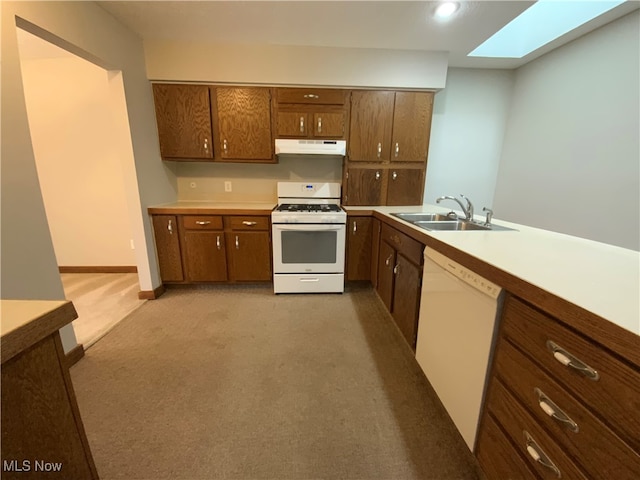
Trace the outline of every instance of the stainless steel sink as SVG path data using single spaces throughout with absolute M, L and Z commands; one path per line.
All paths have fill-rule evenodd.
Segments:
M 452 211 L 451 214 L 431 213 L 391 213 L 391 215 L 411 223 L 422 222 L 455 222 L 459 220 Z
M 414 225 L 427 230 L 446 231 L 481 230 L 491 230 L 491 227 L 479 224 L 463 221 L 437 222 L 439 221 L 419 221 L 414 223 Z

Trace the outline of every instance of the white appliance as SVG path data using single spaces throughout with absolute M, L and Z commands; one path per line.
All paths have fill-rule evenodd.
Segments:
M 298 140 L 292 139 L 275 139 L 275 151 L 276 155 L 286 154 L 305 155 L 323 155 L 344 156 L 346 153 L 346 140 L 310 140 L 302 139 Z
M 424 253 L 425 258 L 416 351 L 416 359 L 469 447 L 473 452 L 485 388 L 492 347 L 495 338 L 498 310 L 502 301 L 501 288 L 432 249 L 427 247 Z
M 344 273 L 346 230 L 346 213 L 340 206 L 340 183 L 277 182 L 278 205 L 272 213 L 273 279 L 275 293 L 340 293 L 344 291 Z

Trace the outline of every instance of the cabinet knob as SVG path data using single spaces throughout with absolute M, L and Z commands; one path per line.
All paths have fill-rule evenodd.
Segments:
M 381 175 L 379 171 L 376 171 L 375 175 L 375 179 L 378 180 L 380 179 Z
M 398 176 L 397 172 L 395 170 L 392 174 L 392 180 L 396 180 Z
M 382 145 L 380 141 L 377 146 L 377 158 L 380 158 L 381 156 L 382 149 Z
M 173 230 L 172 221 L 173 220 L 169 219 L 167 228 L 169 232 L 172 236 L 173 233 Z
M 318 117 L 317 128 L 317 132 L 320 133 L 322 132 L 322 121 L 321 117 Z
M 398 157 L 399 151 L 399 144 L 400 143 L 396 142 L 395 147 L 395 157 Z
M 300 119 L 300 133 L 304 133 L 304 117 L 301 116 Z

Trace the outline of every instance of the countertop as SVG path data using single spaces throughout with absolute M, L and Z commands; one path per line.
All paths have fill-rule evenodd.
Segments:
M 367 212 L 377 212 L 409 227 L 419 233 L 435 239 L 529 283 L 560 298 L 583 308 L 635 334 L 640 336 L 640 252 L 572 236 L 494 219 L 493 223 L 516 229 L 512 231 L 426 231 L 389 214 L 401 212 L 448 212 L 452 210 L 434 204 L 408 207 L 369 206 L 363 207 L 344 207 L 348 213 Z M 484 221 L 483 217 L 475 216 L 475 220 Z
M 56 301 L 44 300 L 0 300 L 0 306 L 1 321 L 0 326 L 2 347 L 1 354 L 3 363 L 39 341 L 55 332 L 78 317 L 72 302 L 65 300 Z
M 257 202 L 215 202 L 193 201 L 178 201 L 178 202 L 156 205 L 149 207 L 148 212 L 152 214 L 214 214 L 223 215 L 227 214 L 246 215 L 260 215 L 269 214 L 276 205 L 276 202 L 259 203 Z

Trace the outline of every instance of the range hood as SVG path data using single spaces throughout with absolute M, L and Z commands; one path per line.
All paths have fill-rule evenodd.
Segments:
M 275 151 L 276 155 L 315 155 L 338 156 L 345 156 L 346 152 L 346 140 L 308 140 L 302 139 L 298 140 L 290 139 L 275 139 Z

